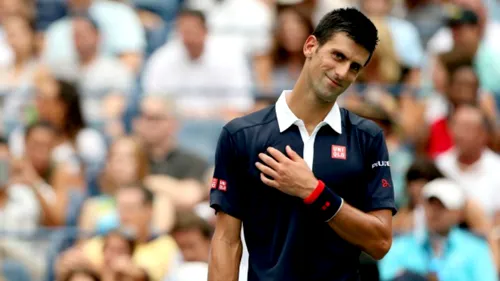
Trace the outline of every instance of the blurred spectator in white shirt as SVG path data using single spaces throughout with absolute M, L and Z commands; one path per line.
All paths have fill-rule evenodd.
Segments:
M 132 90 L 135 80 L 134 74 L 125 64 L 115 57 L 99 53 L 98 50 L 102 35 L 97 22 L 85 15 L 78 15 L 73 17 L 72 23 L 74 40 L 78 58 L 78 62 L 68 61 L 63 58 L 51 65 L 51 69 L 57 77 L 68 80 L 75 81 L 80 91 L 82 98 L 84 118 L 92 126 L 104 129 L 107 119 L 119 119 L 125 108 L 127 100 L 127 96 Z M 110 113 L 106 102 L 112 99 L 116 99 L 121 105 L 121 109 Z
M 249 68 L 241 49 L 235 47 L 224 39 L 218 39 L 209 35 L 203 13 L 192 10 L 185 10 L 180 13 L 177 22 L 177 30 L 181 40 L 174 39 L 156 51 L 151 57 L 146 67 L 144 75 L 144 90 L 146 95 L 158 95 L 171 97 L 175 102 L 181 114 L 195 118 L 218 118 L 230 116 L 249 110 L 253 104 L 251 93 L 251 78 Z
M 71 13 L 75 14 L 87 12 L 95 19 L 102 32 L 102 43 L 99 49 L 101 53 L 113 56 L 118 57 L 133 71 L 139 71 L 142 63 L 143 53 L 146 46 L 144 30 L 138 16 L 132 8 L 122 3 L 111 1 L 79 0 L 71 0 L 68 2 Z M 50 63 L 56 63 L 62 59 L 70 61 L 77 62 L 78 58 L 76 47 L 73 39 L 72 18 L 71 16 L 59 20 L 50 25 L 46 33 L 44 52 L 43 58 Z
M 477 107 L 470 105 L 463 105 L 454 112 L 450 124 L 454 146 L 449 150 L 439 155 L 436 159 L 436 165 L 442 172 L 446 176 L 458 182 L 464 189 L 468 196 L 479 201 L 491 219 L 498 215 L 500 210 L 500 193 L 498 189 L 500 186 L 500 174 L 498 170 L 500 166 L 500 157 L 491 150 L 487 148 L 490 134 L 490 128 L 488 120 L 482 112 Z
M 24 114 L 32 98 L 34 77 L 37 65 L 37 58 L 35 44 L 35 30 L 32 22 L 25 18 L 18 16 L 11 16 L 3 20 L 8 43 L 13 53 L 13 61 L 4 67 L 0 68 L 0 93 L 5 96 L 3 108 L 2 107 L 3 120 L 5 128 L 4 133 L 9 134 L 15 127 L 20 125 L 24 120 Z

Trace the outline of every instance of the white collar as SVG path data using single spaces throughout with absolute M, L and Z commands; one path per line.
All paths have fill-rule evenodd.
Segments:
M 300 120 L 291 110 L 288 105 L 286 99 L 286 95 L 292 91 L 289 90 L 283 91 L 275 105 L 277 119 L 280 131 L 283 132 L 298 121 Z M 342 133 L 341 118 L 340 110 L 338 105 L 335 101 L 335 103 L 331 110 L 327 115 L 323 121 L 325 123 L 329 125 L 335 131 L 340 134 Z

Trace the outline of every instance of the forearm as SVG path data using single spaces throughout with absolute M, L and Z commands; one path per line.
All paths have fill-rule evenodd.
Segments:
M 228 241 L 221 238 L 214 237 L 212 241 L 212 247 L 210 252 L 209 265 L 208 277 L 208 281 L 237 281 L 239 274 L 239 270 L 242 252 L 242 245 L 241 241 L 233 242 Z
M 328 223 L 331 228 L 343 239 L 359 247 L 375 259 L 379 260 L 379 259 L 383 258 L 390 248 L 392 241 L 392 235 L 383 222 L 376 216 L 362 212 L 344 202 L 343 206 L 340 210 Z

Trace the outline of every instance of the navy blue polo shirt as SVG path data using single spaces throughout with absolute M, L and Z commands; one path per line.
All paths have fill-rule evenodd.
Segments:
M 285 145 L 290 145 L 312 168 L 314 175 L 352 206 L 365 212 L 382 209 L 389 209 L 396 213 L 387 148 L 382 130 L 373 122 L 362 118 L 336 105 L 313 134 L 315 138 L 311 142 L 302 123 L 288 108 L 284 92 L 275 105 L 229 122 L 222 130 L 217 148 L 215 169 L 211 187 L 210 204 L 215 210 L 224 212 L 242 221 L 245 239 L 249 253 L 248 281 L 344 281 L 358 280 L 358 273 L 360 249 L 342 239 L 299 198 L 287 195 L 262 183 L 259 170 L 255 166 L 259 154 L 271 146 L 285 154 Z

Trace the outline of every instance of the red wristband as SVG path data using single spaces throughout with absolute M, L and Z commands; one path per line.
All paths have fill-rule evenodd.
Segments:
M 325 186 L 324 182 L 323 182 L 320 180 L 318 180 L 318 183 L 316 187 L 312 193 L 307 197 L 304 199 L 304 203 L 309 204 L 310 204 L 314 203 L 324 190 Z

